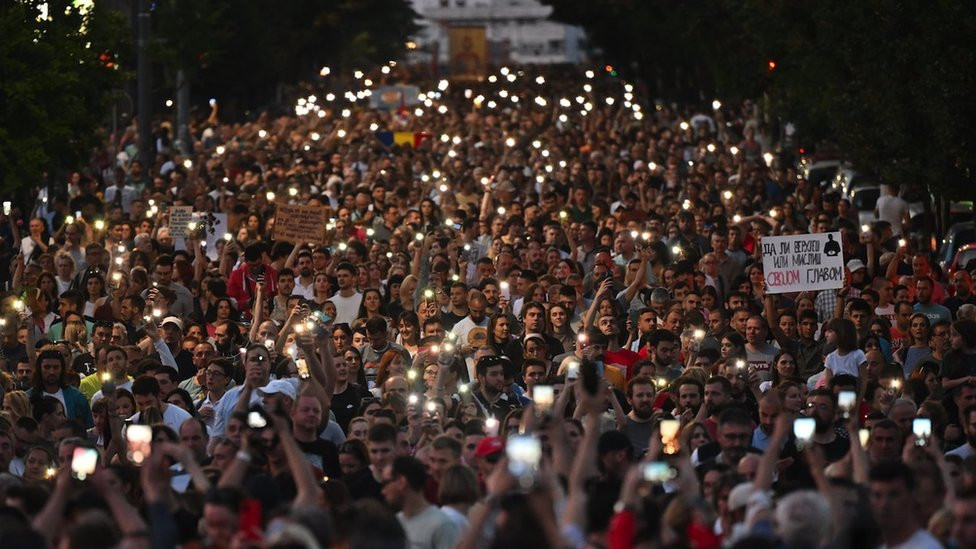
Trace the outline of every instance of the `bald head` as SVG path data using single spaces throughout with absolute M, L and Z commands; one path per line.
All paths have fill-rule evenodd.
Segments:
M 745 455 L 739 462 L 737 468 L 737 472 L 745 478 L 749 482 L 754 482 L 757 473 L 760 460 L 760 455 L 750 453 Z
M 865 354 L 867 367 L 867 375 L 869 379 L 878 379 L 885 364 L 884 355 L 878 350 L 871 350 Z

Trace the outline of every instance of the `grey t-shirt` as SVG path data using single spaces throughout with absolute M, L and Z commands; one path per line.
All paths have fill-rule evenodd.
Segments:
M 625 416 L 626 422 L 622 432 L 629 438 L 634 448 L 636 457 L 642 454 L 647 450 L 649 439 L 653 431 L 656 422 L 652 421 L 640 422 L 633 420 L 629 415 Z
M 780 350 L 768 343 L 765 343 L 761 346 L 759 346 L 757 351 L 751 351 L 746 347 L 747 360 L 750 370 L 754 370 L 758 372 L 762 381 L 769 381 L 772 377 L 773 360 Z
M 460 539 L 461 532 L 457 524 L 443 511 L 435 506 L 431 505 L 423 512 L 413 517 L 407 518 L 403 512 L 397 513 L 397 517 L 406 533 L 410 549 L 454 549 Z

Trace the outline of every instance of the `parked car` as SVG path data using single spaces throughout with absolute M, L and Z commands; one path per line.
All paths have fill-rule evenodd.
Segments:
M 976 260 L 976 243 L 971 243 L 962 246 L 958 249 L 952 262 L 947 269 L 947 277 L 951 277 L 957 270 L 966 269 L 970 262 Z
M 976 224 L 972 221 L 967 221 L 954 224 L 948 230 L 937 253 L 937 260 L 945 270 L 956 257 L 956 253 L 964 246 L 976 242 Z
M 840 161 L 836 160 L 825 160 L 812 163 L 807 163 L 803 165 L 804 178 L 812 185 L 824 187 L 832 183 L 841 165 Z
M 877 201 L 880 195 L 880 188 L 876 185 L 864 186 L 854 189 L 850 196 L 851 206 L 858 211 L 859 222 L 861 225 L 873 223 L 876 219 L 874 213 Z

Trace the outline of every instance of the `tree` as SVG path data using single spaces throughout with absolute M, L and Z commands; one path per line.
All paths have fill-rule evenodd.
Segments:
M 967 185 L 976 173 L 976 160 L 971 153 L 976 123 L 976 105 L 970 95 L 976 87 L 976 7 L 971 3 L 946 0 L 911 2 L 900 0 L 860 0 L 856 2 L 794 2 L 787 0 L 714 0 L 698 2 L 668 2 L 664 0 L 542 0 L 554 7 L 554 18 L 585 27 L 593 44 L 603 50 L 606 62 L 627 66 L 656 93 L 666 93 L 669 99 L 709 99 L 713 94 L 728 100 L 760 96 L 768 98 L 767 111 L 774 117 L 795 122 L 805 142 L 836 141 L 856 168 L 902 184 L 922 184 L 945 197 L 972 198 Z M 692 94 L 682 84 L 693 86 Z
M 0 99 L 0 189 L 7 192 L 39 185 L 46 174 L 61 168 L 77 167 L 87 161 L 92 149 L 100 139 L 96 128 L 103 125 L 112 91 L 124 80 L 125 73 L 119 69 L 118 52 L 123 51 L 125 26 L 118 14 L 95 9 L 86 11 L 67 0 L 19 0 L 0 3 Z

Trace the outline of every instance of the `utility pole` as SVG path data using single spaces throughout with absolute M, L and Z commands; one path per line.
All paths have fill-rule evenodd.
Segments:
M 148 50 L 148 46 L 150 39 L 151 22 L 149 10 L 149 0 L 137 0 L 137 22 L 136 26 L 137 36 L 137 105 L 138 146 L 139 158 L 147 174 L 153 165 L 153 152 L 151 116 L 152 112 L 152 68 Z

